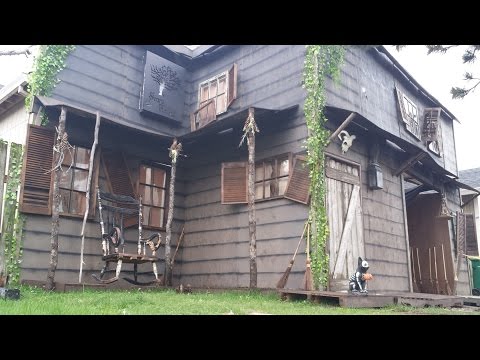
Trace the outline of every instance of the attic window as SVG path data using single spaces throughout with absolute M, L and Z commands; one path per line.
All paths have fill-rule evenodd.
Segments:
M 410 99 L 397 88 L 396 89 L 397 97 L 402 118 L 403 122 L 405 123 L 406 129 L 410 133 L 420 140 L 420 127 L 418 113 L 418 109 L 414 102 Z
M 426 108 L 424 111 L 424 123 L 423 127 L 422 140 L 425 141 L 428 150 L 434 153 L 438 156 L 441 156 L 442 137 L 441 134 L 441 122 L 440 120 L 441 108 Z
M 217 119 L 216 116 L 226 112 L 228 108 L 236 97 L 237 89 L 237 65 L 233 63 L 233 66 L 228 70 L 200 83 L 198 93 L 198 107 L 191 115 L 191 127 L 192 131 L 196 130 Z

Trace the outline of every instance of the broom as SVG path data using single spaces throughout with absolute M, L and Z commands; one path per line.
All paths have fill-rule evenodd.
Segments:
M 309 245 L 310 233 L 310 223 L 308 223 L 307 232 L 307 245 L 306 252 L 307 256 L 306 265 L 306 271 L 304 277 L 304 286 L 305 290 L 310 291 L 314 290 L 313 277 L 311 268 L 310 251 Z
M 302 240 L 306 231 L 307 223 L 306 223 L 304 227 L 303 232 L 300 238 L 293 256 L 289 263 L 286 270 L 281 278 L 278 282 L 276 286 L 279 290 L 280 289 L 284 288 L 286 284 L 292 268 L 294 263 L 295 258 Z

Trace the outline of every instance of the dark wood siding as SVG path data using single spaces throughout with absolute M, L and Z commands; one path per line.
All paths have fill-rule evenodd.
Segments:
M 147 51 L 141 46 L 129 45 L 77 45 L 75 50 L 67 57 L 66 68 L 59 73 L 58 77 L 60 81 L 52 93 L 51 97 L 71 103 L 94 112 L 98 110 L 104 115 L 113 119 L 123 125 L 166 135 L 176 135 L 177 128 L 169 123 L 159 119 L 140 114 L 139 109 L 140 96 L 143 80 L 144 57 Z

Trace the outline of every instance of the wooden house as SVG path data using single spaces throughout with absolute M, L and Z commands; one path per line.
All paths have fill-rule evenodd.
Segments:
M 302 86 L 306 47 L 299 45 L 223 45 L 201 46 L 193 51 L 183 46 L 78 45 L 67 58 L 66 68 L 58 74 L 59 82 L 50 97 L 36 97 L 34 112 L 44 109 L 50 120 L 48 126 L 29 125 L 20 206 L 27 218 L 24 233 L 22 275 L 23 280 L 45 280 L 50 250 L 52 175 L 45 172 L 52 167 L 52 150 L 57 122 L 62 108 L 66 111 L 66 130 L 74 150 L 71 172 L 63 176 L 60 186 L 62 201 L 56 281 L 78 282 L 81 226 L 85 207 L 86 181 L 89 171 L 93 172 L 92 192 L 96 186 L 123 195 L 143 196 L 145 213 L 143 225 L 148 231 L 165 231 L 170 171 L 168 149 L 174 136 L 182 142 L 184 157 L 179 159 L 176 180 L 172 247 L 184 227 L 185 236 L 173 269 L 174 284 L 189 284 L 194 287 L 247 287 L 249 283 L 249 239 L 246 188 L 247 148 L 239 145 L 249 108 L 253 108 L 259 131 L 256 141 L 256 175 L 255 180 L 258 280 L 258 288 L 274 288 L 291 258 L 308 214 L 308 191 L 298 184 L 308 182 L 308 174 L 302 166 L 307 132 L 303 110 L 305 91 Z M 458 181 L 453 124 L 455 116 L 419 85 L 382 46 L 375 48 L 348 47 L 338 86 L 328 81 L 327 104 L 328 128 L 334 132 L 348 118 L 348 125 L 328 144 L 326 157 L 327 207 L 329 222 L 330 290 L 345 290 L 348 276 L 355 270 L 357 255 L 369 261 L 374 278 L 369 290 L 413 291 L 446 293 L 458 273 L 457 293 L 470 292 L 465 260 L 457 250 L 457 238 L 462 239 L 459 188 L 466 186 Z M 83 269 L 85 282 L 93 282 L 89 274 L 98 272 L 101 266 L 101 241 L 95 197 L 91 197 L 90 210 L 86 231 Z M 287 284 L 287 288 L 300 288 L 305 270 L 305 247 L 303 243 Z M 88 161 L 97 113 L 101 119 L 98 148 L 92 170 Z
M 478 193 L 469 189 L 461 189 L 460 194 L 461 194 L 464 211 L 466 215 L 466 255 L 477 256 L 479 255 L 479 246 L 478 242 L 480 239 L 480 198 L 478 197 Z M 459 180 L 468 185 L 476 190 L 480 190 L 480 168 L 473 168 L 459 171 Z

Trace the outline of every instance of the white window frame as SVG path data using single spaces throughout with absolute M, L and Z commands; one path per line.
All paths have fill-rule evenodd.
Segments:
M 427 149 L 431 152 L 440 157 L 442 156 L 443 137 L 442 136 L 441 121 L 439 117 L 437 125 L 437 140 L 433 141 L 428 141 L 427 144 Z
M 404 94 L 402 94 L 402 99 L 405 111 L 405 115 L 409 118 L 404 120 L 410 120 L 410 123 L 407 123 L 406 129 L 418 139 L 420 140 L 420 126 L 418 114 L 418 108 L 416 104 L 409 98 Z M 413 127 L 415 131 L 411 131 L 410 127 Z
M 204 81 L 199 84 L 198 91 L 198 99 L 197 103 L 199 108 L 202 106 L 201 99 L 201 93 L 202 89 L 206 84 L 208 87 L 208 100 L 203 101 L 203 104 L 212 99 L 210 92 L 211 87 L 210 85 L 213 81 L 217 81 L 217 94 L 215 95 L 216 115 L 219 115 L 227 111 L 228 104 L 229 78 L 228 70 L 223 72 Z M 219 81 L 224 75 L 225 81 L 224 102 L 223 111 L 219 111 L 222 107 L 218 107 L 218 89 Z

